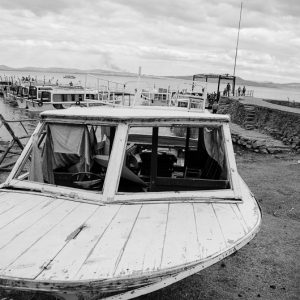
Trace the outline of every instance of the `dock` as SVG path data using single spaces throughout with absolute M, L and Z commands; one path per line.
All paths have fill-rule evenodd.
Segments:
M 272 100 L 259 98 L 239 97 L 221 97 L 219 104 L 218 113 L 230 115 L 232 124 L 231 129 L 233 136 L 233 142 L 241 145 L 256 152 L 273 154 L 278 152 L 293 151 L 300 152 L 300 109 L 296 107 L 287 106 L 275 104 L 277 100 Z

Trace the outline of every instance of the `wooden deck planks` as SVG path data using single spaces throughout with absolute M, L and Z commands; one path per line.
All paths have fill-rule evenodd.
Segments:
M 13 208 L 15 205 L 15 204 L 11 202 L 13 201 L 4 200 L 6 201 L 2 201 L 0 204 L 0 216 L 5 213 L 9 210 Z
M 71 240 L 53 260 L 50 264 L 48 269 L 44 270 L 38 277 L 39 280 L 66 280 L 75 279 L 77 273 L 96 245 L 99 240 L 110 224 L 120 208 L 119 204 L 109 206 L 99 206 L 93 215 L 85 222 L 86 226 L 80 234 L 76 238 Z
M 30 247 L 30 251 L 27 251 L 17 258 L 4 273 L 5 275 L 12 276 L 30 278 L 34 278 L 45 268 L 47 268 L 48 264 L 53 260 L 58 253 L 65 245 L 68 241 L 70 237 L 91 215 L 99 206 L 95 205 L 81 203 L 58 223 L 51 230 Z
M 226 243 L 227 247 L 231 247 L 232 246 L 247 233 L 245 230 L 243 225 L 240 220 L 236 215 L 231 206 L 232 205 L 224 204 L 218 204 L 214 203 L 212 205 L 214 209 L 217 218 Z
M 145 272 L 145 273 L 159 270 L 160 266 L 164 242 L 165 231 L 168 217 L 168 204 L 150 204 L 148 205 L 143 205 L 137 220 L 127 244 L 119 264 L 115 272 L 114 276 L 123 276 L 136 274 Z
M 260 211 L 258 206 L 255 201 L 255 200 L 251 195 L 249 190 L 244 181 L 242 185 L 241 183 L 243 195 L 243 202 L 242 204 L 238 204 L 236 205 L 242 216 L 249 230 L 253 229 L 257 223 L 260 219 Z
M 9 194 L 3 196 L 9 200 L 8 202 L 14 206 L 7 210 L 6 210 L 4 214 L 1 214 L 0 223 L 0 229 L 3 227 L 16 220 L 22 215 L 27 213 L 42 202 L 45 203 L 49 199 L 45 197 L 42 197 L 38 199 L 29 195 L 24 194 L 24 195 L 20 194 L 18 195 L 14 194 L 12 198 L 9 197 Z
M 63 203 L 63 200 L 60 200 L 48 198 L 47 202 L 42 201 L 39 205 L 36 206 L 31 210 L 21 216 L 13 222 L 10 223 L 6 226 L 0 229 L 1 240 L 0 238 L 0 251 L 4 247 L 10 242 L 21 234 L 41 219 L 43 218 L 53 210 Z
M 170 268 L 192 262 L 197 260 L 200 258 L 199 251 L 199 246 L 197 240 L 197 236 L 196 225 L 194 216 L 193 205 L 190 203 L 179 203 L 177 204 L 170 204 L 167 228 L 166 227 L 165 241 L 161 265 L 161 268 Z
M 9 274 L 9 270 L 11 270 L 10 265 L 15 261 L 24 253 L 25 253 L 36 243 L 43 237 L 72 211 L 80 204 L 73 202 L 69 201 L 65 201 L 62 205 L 52 211 L 52 212 L 41 219 L 32 226 L 25 231 L 19 236 L 0 250 L 0 274 Z
M 199 245 L 200 258 L 204 259 L 208 257 L 221 251 L 226 248 L 226 244 L 219 224 L 212 206 L 212 204 L 206 203 L 193 203 L 196 223 L 197 236 Z
M 77 274 L 76 279 L 80 280 L 91 279 L 95 279 L 108 278 L 112 277 L 118 264 L 119 259 L 122 255 L 135 223 L 141 208 L 141 205 L 123 205 L 116 216 L 99 241 L 93 251 Z

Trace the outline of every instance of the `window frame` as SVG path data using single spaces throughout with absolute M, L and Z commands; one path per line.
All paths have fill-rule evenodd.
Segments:
M 122 203 L 177 202 L 225 202 L 236 203 L 242 201 L 240 185 L 240 179 L 237 170 L 231 138 L 229 124 L 224 122 L 216 121 L 211 122 L 200 121 L 198 123 L 186 121 L 180 122 L 174 122 L 170 121 L 164 122 L 145 122 L 115 121 L 111 122 L 107 121 L 67 120 L 62 121 L 54 120 L 50 119 L 40 122 L 37 127 L 2 187 L 8 186 L 12 186 L 17 188 L 43 192 L 74 198 L 83 199 L 90 201 L 104 203 Z M 124 193 L 118 191 L 121 173 L 125 157 L 129 129 L 132 127 L 168 127 L 168 126 L 179 125 L 193 127 L 212 126 L 221 126 L 223 137 L 225 142 L 224 146 L 226 162 L 228 169 L 228 179 L 230 182 L 230 189 L 210 190 L 176 191 Z M 59 124 L 63 123 L 82 124 L 99 126 L 103 125 L 110 126 L 116 126 L 116 131 L 105 178 L 102 191 L 98 192 L 92 191 L 88 191 L 75 188 L 58 186 L 51 184 L 20 180 L 23 175 L 19 176 L 20 170 L 24 165 L 30 154 L 34 137 L 41 134 L 47 124 L 52 123 Z
M 203 201 L 208 202 L 213 201 L 237 202 L 241 202 L 242 198 L 240 188 L 239 179 L 237 171 L 231 139 L 229 124 L 222 122 L 197 124 L 197 126 L 193 123 L 187 123 L 180 124 L 180 125 L 193 127 L 201 127 L 205 125 L 212 127 L 221 127 L 222 132 L 225 143 L 224 146 L 226 163 L 228 170 L 228 179 L 230 183 L 230 189 L 206 190 L 180 191 L 146 192 L 135 192 L 131 193 L 127 192 L 117 192 L 120 178 L 121 168 L 118 169 L 118 179 L 115 193 L 111 193 L 109 196 L 109 201 L 120 202 L 143 202 L 158 201 L 162 202 L 190 201 L 201 202 Z M 126 148 L 129 130 L 133 127 L 156 127 L 156 124 L 130 124 L 128 127 L 126 142 L 122 146 L 123 152 L 122 150 L 123 163 L 124 163 L 125 150 Z M 179 124 L 170 123 L 168 124 L 160 124 L 162 128 Z M 123 164 L 119 164 L 120 168 Z M 157 127 L 159 127 L 158 123 Z

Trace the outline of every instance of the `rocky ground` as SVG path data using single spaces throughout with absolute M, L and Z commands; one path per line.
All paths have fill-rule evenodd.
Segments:
M 277 154 L 263 154 L 247 151 L 237 147 L 235 150 L 238 169 L 241 175 L 247 183 L 259 202 L 263 213 L 263 219 L 261 231 L 250 243 L 233 255 L 197 274 L 161 290 L 139 298 L 140 300 L 175 299 L 229 300 L 236 299 L 295 300 L 300 298 L 299 278 L 300 272 L 299 264 L 300 260 L 299 254 L 300 244 L 300 154 L 287 153 Z M 50 300 L 54 298 L 38 295 L 28 296 L 19 292 L 9 296 L 5 291 L 0 291 L 0 299 Z M 7 174 L 0 172 L 0 182 Z

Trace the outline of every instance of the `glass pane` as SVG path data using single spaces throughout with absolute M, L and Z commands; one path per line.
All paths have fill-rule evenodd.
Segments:
M 221 127 L 212 127 L 208 126 L 202 127 L 172 126 L 168 127 L 134 127 L 130 128 L 126 153 L 126 159 L 124 167 L 134 174 L 131 180 L 121 177 L 119 189 L 119 192 L 139 192 L 204 190 L 221 189 L 225 189 L 230 188 L 228 174 L 227 159 L 226 161 L 224 143 Z
M 23 171 L 28 171 L 28 176 L 23 178 L 32 181 L 88 190 L 102 191 L 104 181 L 114 137 L 115 130 L 115 126 L 101 126 L 79 125 L 57 124 L 48 124 L 40 137 L 34 140 L 31 153 L 24 165 Z

